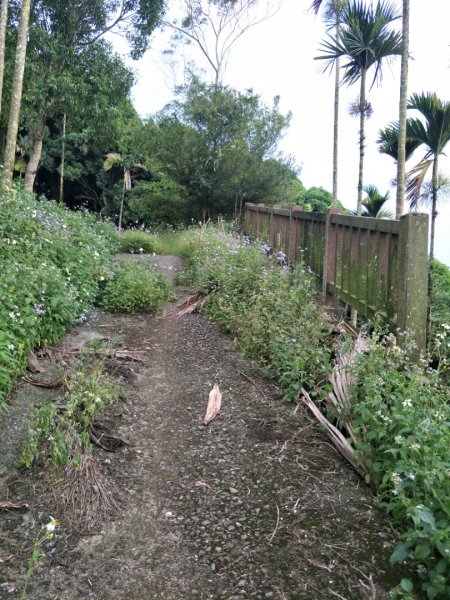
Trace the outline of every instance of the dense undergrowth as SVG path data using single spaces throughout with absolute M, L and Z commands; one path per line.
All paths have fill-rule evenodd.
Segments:
M 11 390 L 14 380 L 23 370 L 26 365 L 29 353 L 34 347 L 56 341 L 73 322 L 85 320 L 85 313 L 92 305 L 97 294 L 99 281 L 108 277 L 110 272 L 110 255 L 118 250 L 118 239 L 113 226 L 103 222 L 93 215 L 83 212 L 72 212 L 46 200 L 38 201 L 31 195 L 14 189 L 0 196 L 0 409 L 5 407 L 5 397 Z
M 439 312 L 435 312 L 434 328 L 435 332 L 432 356 L 418 364 L 410 362 L 408 351 L 397 347 L 393 338 L 376 333 L 369 340 L 370 350 L 358 356 L 353 372 L 355 383 L 351 391 L 353 428 L 361 440 L 357 452 L 366 465 L 367 481 L 377 493 L 381 505 L 388 511 L 399 530 L 401 539 L 391 558 L 392 563 L 406 562 L 417 572 L 416 580 L 403 579 L 392 597 L 410 599 L 415 584 L 429 598 L 442 599 L 450 597 L 450 419 L 449 392 L 446 382 L 448 345 L 450 326 L 436 321 L 446 316 L 444 285 L 440 291 Z M 303 386 L 319 401 L 330 390 L 326 375 L 330 372 L 332 354 L 330 328 L 313 299 L 315 282 L 303 267 L 287 268 L 283 253 L 269 253 L 265 245 L 249 244 L 222 230 L 204 229 L 187 235 L 186 267 L 188 280 L 195 285 L 206 299 L 203 311 L 217 320 L 227 332 L 235 336 L 239 345 L 248 356 L 258 360 L 266 374 L 276 379 L 283 388 L 286 400 L 294 400 Z
M 250 244 L 244 239 L 240 242 L 232 233 L 203 227 L 200 233 L 190 232 L 185 253 L 186 275 L 188 281 L 195 284 L 206 299 L 203 311 L 217 320 L 226 332 L 236 337 L 240 348 L 250 357 L 258 360 L 265 374 L 277 380 L 284 391 L 284 398 L 288 401 L 294 401 L 301 388 L 305 387 L 314 394 L 318 383 L 324 380 L 331 367 L 331 328 L 313 298 L 315 282 L 312 276 L 301 267 L 292 270 L 286 265 L 283 253 L 272 254 L 268 259 L 268 248 L 264 245 Z

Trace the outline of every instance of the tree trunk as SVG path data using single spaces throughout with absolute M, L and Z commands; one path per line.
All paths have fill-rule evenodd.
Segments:
M 438 160 L 438 155 L 435 155 L 433 164 L 432 183 L 432 197 L 431 216 L 430 239 L 429 261 L 428 282 L 428 294 L 427 317 L 427 343 L 429 344 L 431 340 L 431 316 L 433 297 L 433 266 L 434 252 L 435 230 L 435 225 L 437 214 L 437 200 L 439 183 Z
M 60 174 L 59 199 L 59 203 L 63 204 L 64 200 L 64 180 L 65 158 L 65 154 L 66 132 L 66 112 L 63 116 L 62 139 L 61 155 Z
M 365 124 L 366 102 L 366 70 L 363 69 L 361 73 L 360 96 L 359 102 L 360 116 L 359 146 L 360 153 L 359 164 L 358 187 L 357 210 L 357 215 L 360 216 L 362 212 L 363 180 L 364 163 L 365 143 Z
M 401 72 L 400 91 L 399 114 L 398 144 L 397 167 L 397 185 L 396 208 L 396 220 L 404 213 L 405 181 L 405 165 L 406 159 L 405 154 L 406 134 L 407 112 L 407 95 L 408 73 L 409 49 L 409 0 L 403 0 L 402 42 Z
M 0 113 L 1 115 L 4 72 L 5 60 L 5 52 L 6 32 L 7 20 L 8 4 L 8 0 L 2 0 L 1 4 L 0 19 Z
M 30 192 L 33 192 L 34 184 L 42 153 L 44 135 L 45 131 L 45 118 L 43 117 L 36 133 L 33 134 L 33 142 L 31 154 L 26 169 L 24 183 L 24 189 Z
M 333 142 L 333 206 L 336 207 L 338 203 L 338 135 L 339 115 L 340 69 L 340 61 L 338 57 L 335 62 L 335 84 L 334 107 L 334 119 Z M 336 36 L 338 39 L 339 31 L 339 23 L 336 26 Z
M 25 66 L 27 39 L 30 11 L 31 0 L 23 0 L 21 10 L 17 44 L 15 65 L 12 86 L 11 101 L 6 144 L 3 179 L 3 186 L 9 188 L 12 183 L 18 129 L 22 95 L 24 70 Z

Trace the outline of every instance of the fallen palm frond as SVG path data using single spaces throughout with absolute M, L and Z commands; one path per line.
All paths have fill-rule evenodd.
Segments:
M 355 436 L 351 422 L 349 418 L 349 413 L 351 406 L 350 394 L 349 389 L 354 382 L 352 377 L 348 370 L 349 365 L 353 363 L 357 355 L 368 350 L 369 346 L 367 341 L 363 336 L 359 335 L 356 340 L 353 349 L 347 352 L 340 352 L 334 362 L 335 364 L 329 379 L 334 389 L 328 395 L 325 402 L 335 416 L 338 425 L 345 428 L 355 446 L 359 444 L 360 440 Z
M 221 409 L 221 405 L 222 395 L 219 389 L 218 384 L 214 384 L 213 388 L 209 394 L 209 398 L 206 412 L 205 416 L 203 420 L 203 424 L 206 425 L 215 418 Z
M 302 388 L 302 400 L 318 420 L 323 426 L 326 432 L 338 450 L 362 477 L 365 473 L 363 465 L 355 458 L 354 454 L 355 450 L 352 445 L 348 442 L 344 436 L 322 413 L 318 407 L 314 404 L 307 391 Z
M 360 441 L 354 432 L 350 415 L 351 404 L 350 387 L 354 382 L 348 367 L 353 363 L 357 355 L 368 350 L 369 346 L 367 341 L 362 335 L 358 335 L 353 348 L 349 351 L 339 353 L 334 362 L 334 367 L 329 377 L 333 388 L 324 401 L 325 406 L 331 411 L 336 420 L 336 425 L 332 424 L 312 400 L 306 390 L 302 389 L 302 400 L 320 422 L 340 453 L 345 457 L 360 475 L 364 476 L 365 470 L 363 462 L 355 457 L 355 448 L 359 445 Z M 340 431 L 344 428 L 353 443 L 351 445 Z
M 88 452 L 82 452 L 79 461 L 79 466 L 70 465 L 64 469 L 61 482 L 56 486 L 55 495 L 61 504 L 61 511 L 77 523 L 88 528 L 101 522 L 119 515 L 122 507 L 121 499 L 108 480 L 99 462 Z
M 183 316 L 194 312 L 201 309 L 204 305 L 206 301 L 206 297 L 201 297 L 200 293 L 201 292 L 197 291 L 190 294 L 182 300 L 182 302 L 177 305 L 175 309 L 175 313 L 179 316 Z

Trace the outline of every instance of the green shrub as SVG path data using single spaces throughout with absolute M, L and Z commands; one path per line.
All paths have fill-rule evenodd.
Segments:
M 161 247 L 157 236 L 143 231 L 133 230 L 127 230 L 120 236 L 120 252 L 127 253 L 142 254 L 161 253 Z
M 117 237 L 114 227 L 85 212 L 72 212 L 46 200 L 37 201 L 33 195 L 14 189 L 7 192 L 2 192 L 0 199 L 0 409 L 4 406 L 5 397 L 11 391 L 14 380 L 24 369 L 30 350 L 39 345 L 55 341 L 63 334 L 67 327 L 78 319 L 84 320 L 86 312 L 92 305 L 97 294 L 99 281 L 107 278 L 110 271 L 110 255 L 118 249 Z
M 314 280 L 301 266 L 293 271 L 286 266 L 283 253 L 273 253 L 270 259 L 266 256 L 267 247 L 249 243 L 245 238 L 239 240 L 235 235 L 221 230 L 203 229 L 200 234 L 188 234 L 186 257 L 186 271 L 189 280 L 195 284 L 207 299 L 203 311 L 218 321 L 224 330 L 236 337 L 239 345 L 246 354 L 258 361 L 266 374 L 278 381 L 283 388 L 285 400 L 294 401 L 302 387 L 313 390 L 331 368 L 330 328 L 313 298 Z
M 381 502 L 403 532 L 401 542 L 390 559 L 394 563 L 406 560 L 413 561 L 423 588 L 428 598 L 444 599 L 450 597 L 450 411 L 448 387 L 443 383 L 439 371 L 428 368 L 425 360 L 421 365 L 411 364 L 405 351 L 392 344 L 389 338 L 382 344 L 373 338 L 369 352 L 359 355 L 354 369 L 355 381 L 352 392 L 353 407 L 352 411 L 354 430 L 363 440 L 358 450 L 369 470 L 368 479 L 380 495 Z M 445 368 L 444 360 L 439 368 Z
M 125 260 L 118 265 L 112 279 L 107 282 L 100 297 L 100 305 L 104 308 L 113 312 L 122 312 L 127 313 L 146 312 L 153 313 L 158 311 L 164 302 L 172 300 L 174 297 L 170 287 L 161 274 L 133 260 Z

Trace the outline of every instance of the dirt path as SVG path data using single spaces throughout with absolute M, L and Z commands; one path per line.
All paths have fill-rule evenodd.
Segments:
M 29 599 L 163 600 L 228 599 L 385 599 L 399 576 L 387 567 L 393 542 L 385 516 L 374 508 L 371 493 L 330 445 L 302 407 L 282 405 L 277 388 L 259 377 L 248 362 L 237 355 L 230 339 L 222 335 L 215 325 L 198 315 L 180 318 L 168 313 L 160 317 L 99 314 L 86 325 L 73 331 L 65 340 L 66 345 L 89 331 L 108 336 L 114 343 L 130 350 L 145 351 L 145 364 L 133 363 L 118 371 L 128 402 L 110 408 L 108 415 L 120 435 L 134 444 L 134 452 L 109 454 L 102 451 L 95 452 L 112 482 L 121 492 L 126 505 L 122 516 L 114 521 L 100 524 L 95 531 L 81 531 L 64 519 L 30 583 Z M 29 510 L 0 513 L 0 598 L 18 598 L 36 530 L 56 512 L 41 470 L 14 473 L 8 464 L 0 499 L 29 502 Z M 223 393 L 222 413 L 206 428 L 201 425 L 209 390 L 217 380 Z M 15 449 L 26 430 L 26 418 L 17 428 L 16 435 L 2 433 L 0 455 Z M 174 257 L 137 258 L 156 265 L 171 278 L 181 267 Z M 30 386 L 21 384 L 12 401 L 17 414 Z

